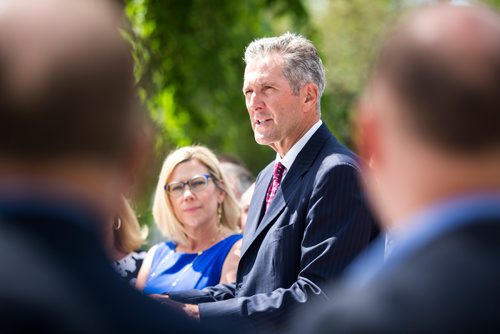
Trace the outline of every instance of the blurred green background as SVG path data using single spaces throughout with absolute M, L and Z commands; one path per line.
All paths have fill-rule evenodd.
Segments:
M 241 90 L 244 70 L 243 55 L 245 46 L 254 39 L 266 36 L 272 36 L 291 31 L 303 34 L 317 46 L 327 70 L 327 85 L 322 101 L 322 119 L 340 140 L 352 147 L 349 114 L 361 87 L 382 33 L 401 14 L 417 5 L 440 1 L 394 0 L 125 0 L 126 11 L 131 23 L 131 39 L 134 49 L 136 64 L 136 73 L 140 88 L 140 95 L 149 111 L 155 127 L 155 154 L 143 177 L 135 205 L 141 224 L 151 224 L 150 208 L 152 192 L 164 158 L 174 148 L 195 143 L 206 145 L 220 154 L 229 154 L 240 158 L 255 175 L 275 156 L 270 148 L 255 143 Z M 500 7 L 500 0 L 484 1 L 490 5 Z

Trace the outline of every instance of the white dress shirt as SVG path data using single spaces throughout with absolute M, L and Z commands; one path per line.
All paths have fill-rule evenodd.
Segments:
M 276 159 L 276 163 L 279 162 L 286 168 L 283 175 L 281 182 L 285 179 L 287 173 L 290 169 L 294 162 L 297 156 L 307 143 L 310 139 L 323 123 L 320 119 L 297 141 L 285 155 L 282 159 L 277 152 Z

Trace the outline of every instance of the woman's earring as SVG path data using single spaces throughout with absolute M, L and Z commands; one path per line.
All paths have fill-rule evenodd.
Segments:
M 115 230 L 119 230 L 121 228 L 122 224 L 121 218 L 120 217 L 116 217 L 113 225 L 113 229 Z
M 217 214 L 218 218 L 218 227 L 221 227 L 222 225 L 222 204 L 218 204 Z

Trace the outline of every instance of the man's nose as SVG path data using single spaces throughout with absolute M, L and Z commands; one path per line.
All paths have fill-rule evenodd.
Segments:
M 247 106 L 249 110 L 257 110 L 262 109 L 264 104 L 261 95 L 256 92 L 253 92 L 250 96 L 248 101 L 248 105 Z

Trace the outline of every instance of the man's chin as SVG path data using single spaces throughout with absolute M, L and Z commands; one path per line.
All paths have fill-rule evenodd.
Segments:
M 274 141 L 269 139 L 269 138 L 262 137 L 255 135 L 255 141 L 260 145 L 266 145 L 268 146 L 274 143 Z

